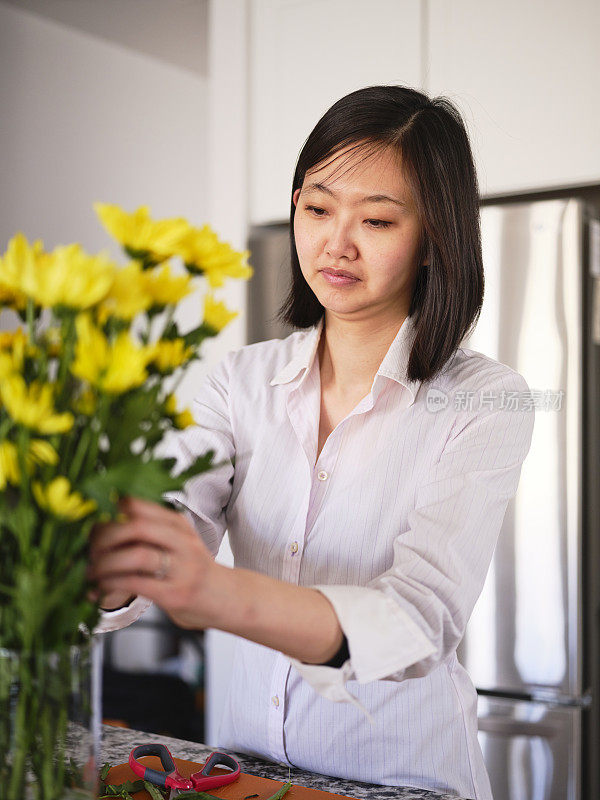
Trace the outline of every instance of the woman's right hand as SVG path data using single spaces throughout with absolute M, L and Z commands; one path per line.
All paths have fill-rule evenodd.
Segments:
M 89 595 L 89 599 L 93 602 L 97 602 L 100 608 L 104 611 L 112 611 L 117 610 L 129 604 L 136 596 L 122 591 L 116 591 L 101 595 L 96 590 L 92 590 Z M 104 530 L 109 523 L 104 524 L 100 523 L 93 527 L 90 539 L 92 554 L 102 541 Z

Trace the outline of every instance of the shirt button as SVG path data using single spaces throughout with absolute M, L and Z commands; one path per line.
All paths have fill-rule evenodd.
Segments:
M 320 471 L 319 471 L 317 476 L 320 481 L 324 481 L 328 479 L 329 476 L 327 472 L 323 470 L 322 470 Z
M 278 696 L 273 696 L 271 699 L 273 705 L 276 709 L 279 705 L 279 700 Z
M 296 541 L 291 544 L 290 549 L 291 553 L 293 554 L 297 553 L 299 548 L 298 545 L 298 541 L 297 543 Z

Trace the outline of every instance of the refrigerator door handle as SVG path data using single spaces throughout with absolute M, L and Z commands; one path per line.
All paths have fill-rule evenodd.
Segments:
M 510 737 L 521 736 L 533 738 L 551 739 L 555 737 L 558 732 L 555 727 L 546 723 L 539 723 L 523 720 L 519 720 L 492 714 L 478 718 L 478 727 L 479 731 L 495 735 Z

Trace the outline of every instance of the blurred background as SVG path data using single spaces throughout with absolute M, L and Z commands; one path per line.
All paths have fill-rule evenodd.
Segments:
M 600 142 L 600 4 L 593 0 L 331 0 L 0 0 L 0 238 L 3 248 L 17 229 L 51 247 L 78 239 L 92 253 L 111 246 L 92 209 L 94 200 L 119 204 L 129 211 L 147 203 L 156 217 L 184 216 L 197 225 L 207 222 L 236 248 L 250 247 L 256 273 L 250 284 L 227 285 L 222 298 L 241 315 L 216 339 L 206 342 L 203 362 L 193 366 L 177 394 L 188 405 L 203 374 L 228 352 L 249 342 L 287 334 L 272 319 L 287 285 L 286 254 L 291 183 L 298 153 L 317 120 L 333 102 L 354 89 L 377 83 L 400 83 L 449 97 L 462 111 L 471 135 L 484 205 L 579 200 L 575 226 L 580 245 L 573 269 L 572 284 L 584 304 L 577 319 L 583 342 L 577 363 L 598 382 L 593 347 L 600 342 L 598 309 L 589 298 L 600 294 L 594 259 L 600 256 Z M 178 630 L 155 608 L 132 627 L 106 636 L 105 715 L 116 723 L 215 744 L 236 638 L 213 630 L 195 634 Z M 509 735 L 489 724 L 482 737 L 513 737 L 504 757 L 524 766 L 519 778 L 498 797 L 522 798 L 594 797 L 580 792 L 597 757 L 598 713 L 588 727 L 569 722 L 578 745 L 564 768 L 566 790 L 555 788 L 561 768 L 551 750 L 552 733 L 522 727 Z M 593 572 L 582 572 L 581 532 L 575 542 L 574 567 L 557 582 L 556 595 L 571 592 L 574 568 L 582 573 L 574 591 L 584 600 L 575 612 L 580 639 L 589 630 L 584 686 L 571 691 L 581 693 L 597 684 L 599 652 L 593 627 L 597 606 Z M 598 513 L 588 485 L 586 564 L 598 564 Z M 581 439 L 595 435 L 597 390 L 586 389 L 588 401 L 575 412 L 588 422 Z M 149 689 L 167 700 L 149 716 L 142 699 Z M 190 324 L 200 316 L 197 296 L 185 300 L 183 312 Z M 226 538 L 217 559 L 233 564 Z M 580 470 L 592 457 L 582 445 Z M 501 291 L 500 271 L 488 291 Z M 585 263 L 588 281 L 574 273 Z M 543 280 L 543 259 L 534 274 Z M 543 778 L 534 777 L 541 763 Z M 589 332 L 596 325 L 597 342 Z

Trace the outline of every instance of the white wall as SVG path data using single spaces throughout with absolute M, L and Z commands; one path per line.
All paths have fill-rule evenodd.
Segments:
M 483 3 L 479 0 L 428 0 L 428 63 L 427 90 L 434 94 L 444 94 L 455 100 L 465 117 L 471 135 L 482 195 L 487 196 L 600 183 L 600 63 L 600 3 L 596 0 L 506 0 Z
M 200 223 L 207 214 L 206 179 L 206 132 L 207 80 L 30 13 L 0 4 L 0 101 L 3 115 L 0 131 L 0 161 L 3 190 L 0 196 L 0 237 L 5 242 L 13 231 L 22 228 L 29 237 L 42 236 L 48 246 L 80 239 L 90 250 L 105 247 L 108 240 L 92 209 L 93 200 L 122 203 L 128 209 L 147 202 L 156 215 L 183 214 Z

